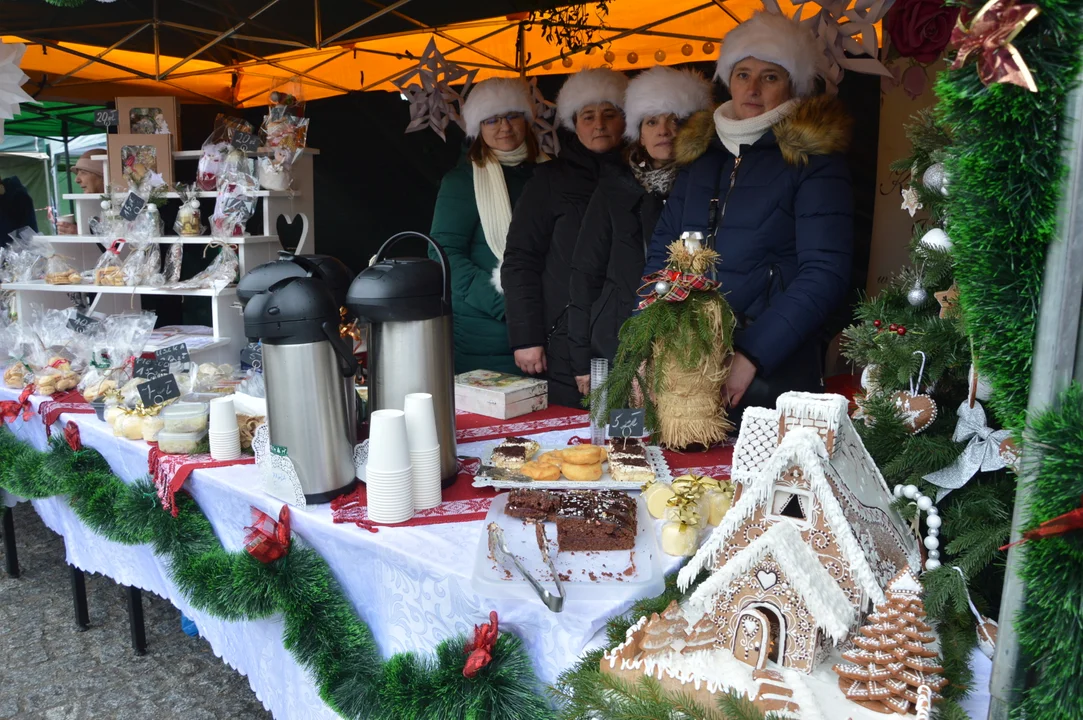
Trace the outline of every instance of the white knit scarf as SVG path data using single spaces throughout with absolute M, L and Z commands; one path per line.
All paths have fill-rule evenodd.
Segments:
M 791 114 L 797 105 L 798 100 L 790 100 L 763 114 L 752 118 L 741 120 L 736 118 L 732 99 L 719 107 L 714 114 L 716 133 L 726 148 L 736 156 L 740 156 L 740 146 L 751 145 L 757 141 L 774 125 Z
M 528 158 L 528 149 L 525 142 L 513 151 L 502 151 L 491 148 L 489 150 L 498 162 L 488 162 L 481 166 L 473 162 L 473 180 L 477 207 L 486 242 L 499 264 L 502 260 L 506 245 L 506 238 L 512 217 L 512 209 L 502 167 L 519 165 Z

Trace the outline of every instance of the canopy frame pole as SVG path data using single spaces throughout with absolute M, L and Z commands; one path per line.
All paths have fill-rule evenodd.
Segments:
M 254 15 L 243 20 L 248 25 L 273 35 L 277 34 L 287 38 L 297 41 L 300 47 L 311 48 L 312 46 L 307 40 L 280 28 L 276 29 L 256 20 Z M 212 14 L 218 15 L 230 21 L 241 21 L 238 15 L 225 12 L 220 8 L 212 4 L 203 3 L 198 0 L 183 0 L 186 4 L 191 5 Z M 213 30 L 210 34 L 215 34 L 219 30 Z
M 159 0 L 153 0 L 153 29 L 154 51 L 155 77 L 159 82 L 161 79 L 160 56 L 159 15 Z
M 66 169 L 68 193 L 73 193 L 72 174 L 72 168 L 70 160 L 68 123 L 66 119 L 61 121 Z
M 1074 381 L 1083 381 L 1083 276 L 1078 269 L 1083 266 L 1083 89 L 1077 85 L 1069 94 L 1063 125 L 1066 135 L 1062 155 L 1067 171 L 1057 213 L 1057 233 L 1049 247 L 1043 277 L 1027 414 L 1028 422 L 1057 404 L 1061 393 Z M 988 720 L 1006 720 L 1026 685 L 1030 661 L 1021 651 L 1015 621 L 1025 609 L 1025 584 L 1020 575 L 1023 547 L 1014 544 L 1008 552 L 1000 614 L 1001 619 L 990 683 L 991 700 Z M 1025 455 L 1017 486 L 1010 539 L 1013 543 L 1020 540 L 1029 512 L 1038 463 Z
M 377 82 L 368 84 L 369 89 L 375 88 L 384 83 L 395 79 L 410 71 L 413 68 L 405 68 L 383 78 Z M 476 43 L 494 36 L 514 27 L 514 24 L 510 24 L 489 32 L 469 42 Z M 467 47 L 460 43 L 459 47 L 453 48 L 444 53 L 445 58 L 446 57 Z M 461 63 L 466 67 L 467 63 Z M 505 67 L 507 65 L 502 63 Z
M 725 4 L 726 0 L 713 0 L 714 4 L 721 10 L 731 18 L 736 24 L 740 24 L 742 22 L 739 17 L 728 8 Z
M 279 0 L 270 0 L 266 4 L 229 29 L 221 33 L 216 37 L 186 57 L 175 64 L 159 76 L 156 80 L 163 80 L 167 77 L 175 70 L 197 57 L 209 49 L 217 45 L 231 36 L 253 19 L 272 7 L 278 4 Z
M 51 82 L 54 85 L 74 75 L 83 69 L 101 60 L 106 55 L 151 26 L 151 23 L 145 23 L 134 30 L 110 46 L 104 49 L 93 59 L 86 60 L 83 64 L 79 66 Z
M 303 49 L 307 49 L 311 46 L 297 41 L 235 33 L 231 38 L 259 43 L 271 44 Z M 213 36 L 217 35 L 219 31 L 184 24 L 172 21 L 161 20 L 158 25 L 190 32 L 189 33 Z M 209 71 L 193 71 L 185 73 L 174 73 L 172 77 L 179 78 L 206 73 Z M 322 51 L 314 51 L 309 55 L 319 55 Z
M 320 0 L 313 0 L 314 6 L 314 26 L 316 46 L 318 50 L 323 50 L 323 43 L 322 20 L 320 4 Z
M 91 24 L 75 26 L 52 27 L 38 28 L 17 31 L 12 31 L 10 34 L 26 37 L 28 35 L 36 35 L 43 32 L 58 32 L 97 29 L 115 28 L 143 24 L 148 21 L 141 19 L 139 20 L 134 20 L 106 23 Z
M 104 57 L 96 57 L 71 48 L 65 47 L 54 41 L 44 39 L 27 35 L 21 35 L 20 37 L 33 44 L 39 44 L 52 49 L 86 59 L 124 72 L 139 78 L 147 80 L 157 80 L 154 76 L 144 72 L 132 69 L 105 59 Z M 55 87 L 55 83 L 48 83 L 47 86 Z M 117 78 L 112 78 L 108 82 L 115 82 Z
M 525 22 L 519 21 L 517 31 L 516 56 L 516 64 L 520 78 L 526 79 L 526 63 L 527 61 L 525 43 Z
M 390 13 L 399 8 L 411 2 L 411 0 L 397 0 L 394 3 L 381 9 L 374 13 L 367 16 L 361 20 L 346 28 L 326 39 L 326 43 L 330 44 L 339 38 L 365 25 L 370 23 L 386 14 Z

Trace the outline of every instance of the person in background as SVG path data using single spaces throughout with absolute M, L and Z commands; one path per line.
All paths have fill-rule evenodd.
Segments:
M 590 358 L 605 358 L 612 363 L 617 350 L 619 329 L 635 309 L 651 236 L 679 170 L 674 158 L 678 126 L 692 114 L 711 108 L 711 85 L 701 74 L 657 65 L 629 81 L 624 108 L 626 120 L 625 138 L 628 142 L 623 164 L 606 167 L 590 202 L 578 236 L 571 266 L 568 330 L 572 366 L 579 392 L 585 395 L 590 391 Z
M 567 78 L 557 98 L 557 115 L 562 125 L 575 135 L 562 138 L 562 149 L 559 158 L 538 168 L 533 179 L 528 184 L 513 216 L 501 273 L 506 302 L 509 338 L 517 367 L 526 374 L 543 376 L 548 380 L 550 403 L 576 407 L 582 400 L 574 378 L 568 342 L 567 315 L 571 261 L 583 216 L 604 166 L 621 163 L 622 135 L 626 126 L 623 111 L 627 77 L 615 71 L 601 68 L 583 70 Z
M 17 231 L 25 227 L 31 227 L 35 232 L 38 231 L 34 203 L 28 191 L 18 177 L 13 176 L 0 180 L 0 247 L 6 247 L 11 241 L 10 233 Z
M 518 374 L 509 344 L 505 316 L 505 305 L 499 282 L 499 263 L 503 259 L 512 210 L 534 170 L 535 162 L 549 159 L 540 152 L 532 127 L 532 100 L 528 86 L 522 80 L 494 78 L 476 85 L 465 102 L 463 116 L 472 145 L 460 164 L 444 176 L 437 199 L 431 231 L 432 238 L 443 248 L 451 266 L 456 374 L 478 369 Z M 436 252 L 430 249 L 430 257 L 437 259 Z
M 91 156 L 105 153 L 105 149 L 91 149 L 82 154 L 72 169 L 76 182 L 81 188 L 83 193 L 92 194 L 104 194 L 104 163 L 99 160 L 92 160 Z M 77 233 L 76 223 L 61 219 L 57 227 L 58 234 L 65 235 L 73 235 Z
M 715 275 L 738 320 L 729 377 L 723 389 L 733 419 L 747 406 L 773 407 L 779 393 L 791 390 L 816 392 L 822 390 L 823 326 L 829 312 L 844 300 L 849 286 L 853 239 L 853 199 L 846 157 L 852 120 L 837 98 L 817 94 L 816 68 L 820 52 L 812 33 L 784 16 L 760 12 L 730 32 L 723 41 L 715 76 L 728 86 L 732 98 L 712 113 L 695 115 L 678 136 L 677 160 L 690 165 L 680 173 L 654 234 L 645 274 L 664 268 L 668 245 L 686 231 L 700 231 L 720 255 Z

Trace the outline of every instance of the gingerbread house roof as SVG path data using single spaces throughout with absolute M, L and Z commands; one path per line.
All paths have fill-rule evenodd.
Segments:
M 737 577 L 749 572 L 768 555 L 773 558 L 804 602 L 815 621 L 835 642 L 840 642 L 845 638 L 856 619 L 855 610 L 836 581 L 818 560 L 815 553 L 802 537 L 800 532 L 793 524 L 782 522 L 773 525 L 759 537 L 735 555 L 721 568 L 704 581 L 689 598 L 688 608 L 697 613 L 706 613 L 719 593 L 725 591 Z
M 816 431 L 799 426 L 788 431 L 769 459 L 752 480 L 743 485 L 741 498 L 726 514 L 722 521 L 678 575 L 678 585 L 683 591 L 689 587 L 701 571 L 708 567 L 729 544 L 730 539 L 758 509 L 770 502 L 776 481 L 795 464 L 802 469 L 832 531 L 856 583 L 874 603 L 882 603 L 887 599 L 853 531 L 826 475 L 830 462 L 823 440 Z M 789 525 L 785 520 L 774 524 Z

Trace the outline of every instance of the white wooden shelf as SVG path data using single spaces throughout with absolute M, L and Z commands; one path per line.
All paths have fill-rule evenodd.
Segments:
M 201 149 L 200 150 L 174 151 L 172 154 L 174 159 L 188 160 L 193 159 L 199 159 L 203 153 Z M 247 152 L 246 155 L 250 157 L 267 156 L 273 154 L 274 149 L 261 149 L 254 152 Z M 301 154 L 314 156 L 320 154 L 319 149 L 304 148 Z M 108 155 L 104 154 L 90 156 L 90 159 L 97 161 L 108 161 Z
M 105 238 L 91 235 L 38 235 L 39 238 L 46 240 L 55 245 L 68 244 L 105 244 Z M 163 244 L 170 244 L 178 241 L 184 244 L 205 245 L 217 239 L 209 235 L 199 236 L 164 236 L 149 238 L 153 242 Z M 272 235 L 249 235 L 247 236 L 231 236 L 228 240 L 229 244 L 236 245 L 249 245 L 279 242 L 279 237 Z
M 228 297 L 236 294 L 236 286 L 231 285 L 217 291 L 213 289 L 198 289 L 182 290 L 148 286 L 120 286 L 98 285 L 89 283 L 60 285 L 47 283 L 43 280 L 25 282 L 3 283 L 0 288 L 6 290 L 63 293 L 92 293 L 142 295 L 163 295 L 193 297 Z
M 252 197 L 275 198 L 298 198 L 302 196 L 300 192 L 292 191 L 258 190 L 250 193 Z M 61 197 L 66 200 L 81 201 L 95 200 L 101 202 L 103 195 L 102 193 L 65 193 Z M 200 198 L 217 198 L 218 192 L 202 191 L 195 194 Z M 175 192 L 167 192 L 160 196 L 169 199 L 179 199 L 180 195 Z

